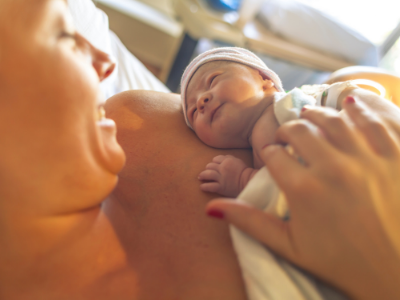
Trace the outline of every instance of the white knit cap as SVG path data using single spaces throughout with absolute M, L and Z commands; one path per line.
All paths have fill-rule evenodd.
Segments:
M 181 79 L 181 98 L 184 116 L 187 124 L 191 129 L 193 129 L 190 124 L 187 115 L 186 91 L 189 83 L 195 72 L 203 65 L 209 62 L 216 61 L 230 61 L 243 64 L 260 71 L 273 82 L 278 92 L 284 92 L 281 81 L 277 74 L 267 67 L 263 61 L 253 53 L 247 49 L 236 47 L 223 47 L 219 48 L 215 48 L 205 52 L 196 57 L 187 67 Z

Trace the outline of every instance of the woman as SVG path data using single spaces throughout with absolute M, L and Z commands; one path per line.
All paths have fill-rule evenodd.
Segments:
M 119 182 L 112 194 L 125 157 L 115 138 L 115 128 L 112 121 L 103 118 L 97 102 L 101 97 L 98 91 L 99 82 L 111 72 L 113 65 L 104 54 L 96 50 L 71 28 L 65 0 L 2 0 L 0 4 L 0 99 L 2 106 L 0 113 L 2 147 L 0 158 L 1 177 L 0 200 L 0 299 L 246 299 L 239 269 L 230 242 L 226 225 L 206 217 L 203 212 L 204 206 L 213 196 L 199 192 L 196 175 L 211 158 L 222 152 L 203 146 L 183 123 L 178 96 L 147 92 L 128 92 L 117 96 L 107 103 L 107 113 L 115 119 L 119 129 L 119 140 L 127 154 L 126 168 L 120 173 Z M 250 162 L 250 152 L 233 150 L 231 153 Z
M 212 197 L 198 191 L 195 173 L 212 157 L 220 153 L 203 145 L 193 136 L 184 142 L 181 136 L 168 138 L 174 147 L 189 145 L 175 163 L 184 169 L 182 173 L 165 169 L 168 157 L 159 158 L 164 153 L 162 132 L 169 126 L 157 128 L 154 134 L 144 133 L 149 138 L 139 146 L 134 133 L 124 144 L 131 158 L 121 178 L 119 189 L 109 196 L 117 182 L 117 174 L 124 164 L 125 156 L 115 137 L 115 125 L 111 120 L 103 118 L 97 103 L 100 99 L 99 82 L 108 76 L 114 66 L 105 54 L 95 49 L 73 29 L 65 0 L 41 0 L 35 1 L 7 0 L 0 2 L 0 99 L 2 106 L 0 114 L 1 132 L 0 243 L 0 299 L 245 299 L 245 294 L 239 269 L 230 242 L 226 225 L 207 218 L 203 211 L 205 203 Z M 165 109 L 160 114 L 179 113 L 177 95 L 168 95 L 166 99 L 157 94 Z M 143 184 L 145 173 L 157 164 L 156 178 L 176 179 L 166 186 L 166 182 Z M 129 110 L 121 106 L 124 101 L 124 94 L 109 105 L 109 109 L 120 107 L 114 114 L 127 115 Z M 121 138 L 138 118 L 131 118 L 123 123 L 120 118 Z M 146 160 L 151 151 L 144 151 L 154 138 L 158 138 L 152 159 Z M 141 128 L 147 130 L 154 126 L 148 120 L 140 124 Z M 199 159 L 192 161 L 194 151 L 202 151 Z M 190 135 L 183 123 L 180 129 L 186 137 Z M 134 117 L 148 112 L 137 108 Z M 141 103 L 130 100 L 131 108 Z M 168 115 L 176 120 L 181 120 L 180 116 Z M 236 153 L 246 159 L 246 153 Z M 189 169 L 192 164 L 197 170 Z M 124 188 L 130 189 L 126 195 Z M 154 194 L 163 189 L 162 194 Z

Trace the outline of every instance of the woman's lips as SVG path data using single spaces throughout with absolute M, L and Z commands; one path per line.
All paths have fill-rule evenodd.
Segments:
M 103 104 L 100 104 L 97 108 L 97 125 L 104 128 L 108 128 L 114 131 L 115 131 L 116 127 L 116 126 L 115 122 L 111 119 L 106 118 L 106 113 Z
M 97 121 L 97 124 L 101 127 L 109 127 L 116 128 L 116 126 L 115 122 L 111 119 L 105 118 L 105 117 Z
M 116 123 L 111 119 L 105 118 L 103 118 L 97 121 L 97 125 L 103 133 L 106 133 L 107 131 L 107 135 L 114 137 L 116 136 L 117 126 L 116 128 Z
M 107 170 L 116 175 L 122 168 L 125 162 L 125 155 L 121 147 L 118 143 L 116 139 L 116 134 L 117 130 L 116 123 L 111 119 L 103 118 L 97 121 L 97 125 L 99 129 L 101 148 L 101 155 L 103 163 Z

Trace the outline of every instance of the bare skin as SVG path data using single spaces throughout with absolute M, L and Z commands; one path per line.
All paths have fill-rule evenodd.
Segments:
M 232 247 L 227 227 L 204 216 L 204 207 L 215 195 L 201 192 L 198 186 L 197 174 L 213 156 L 227 152 L 208 147 L 202 143 L 184 122 L 178 95 L 141 91 L 129 91 L 111 98 L 106 105 L 107 115 L 116 121 L 118 128 L 118 141 L 126 151 L 127 159 L 126 165 L 119 176 L 119 183 L 110 200 L 106 202 L 105 209 L 127 253 L 129 267 L 135 270 L 141 280 L 137 281 L 138 299 L 245 299 L 244 289 L 239 268 Z M 227 153 L 240 157 L 250 164 L 251 156 L 250 150 L 232 150 Z
M 204 299 L 245 299 L 243 284 L 228 234 L 227 226 L 209 219 L 203 213 L 204 204 L 213 196 L 202 193 L 198 188 L 196 176 L 206 161 L 222 152 L 203 146 L 183 122 L 177 96 L 171 95 L 161 100 L 158 94 L 140 92 L 117 96 L 107 104 L 108 113 L 121 127 L 120 141 L 127 151 L 127 169 L 121 173 L 120 184 L 111 196 L 126 158 L 115 138 L 115 125 L 111 120 L 99 118 L 98 101 L 101 97 L 98 83 L 108 76 L 114 67 L 107 55 L 94 48 L 72 28 L 64 0 L 2 0 L 0 4 L 0 104 L 0 138 L 3 142 L 0 151 L 0 299 Z M 250 152 L 231 152 L 251 164 Z

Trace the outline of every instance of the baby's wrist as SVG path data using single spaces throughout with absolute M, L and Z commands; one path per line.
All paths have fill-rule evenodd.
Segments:
M 244 169 L 241 174 L 240 179 L 239 185 L 240 191 L 242 191 L 258 170 L 248 167 Z
M 353 81 L 346 81 L 344 82 L 340 82 L 333 84 L 323 91 L 321 98 L 321 106 L 326 106 L 340 110 L 341 110 L 341 105 L 344 99 L 349 95 L 352 90 L 360 88 L 351 82 Z

